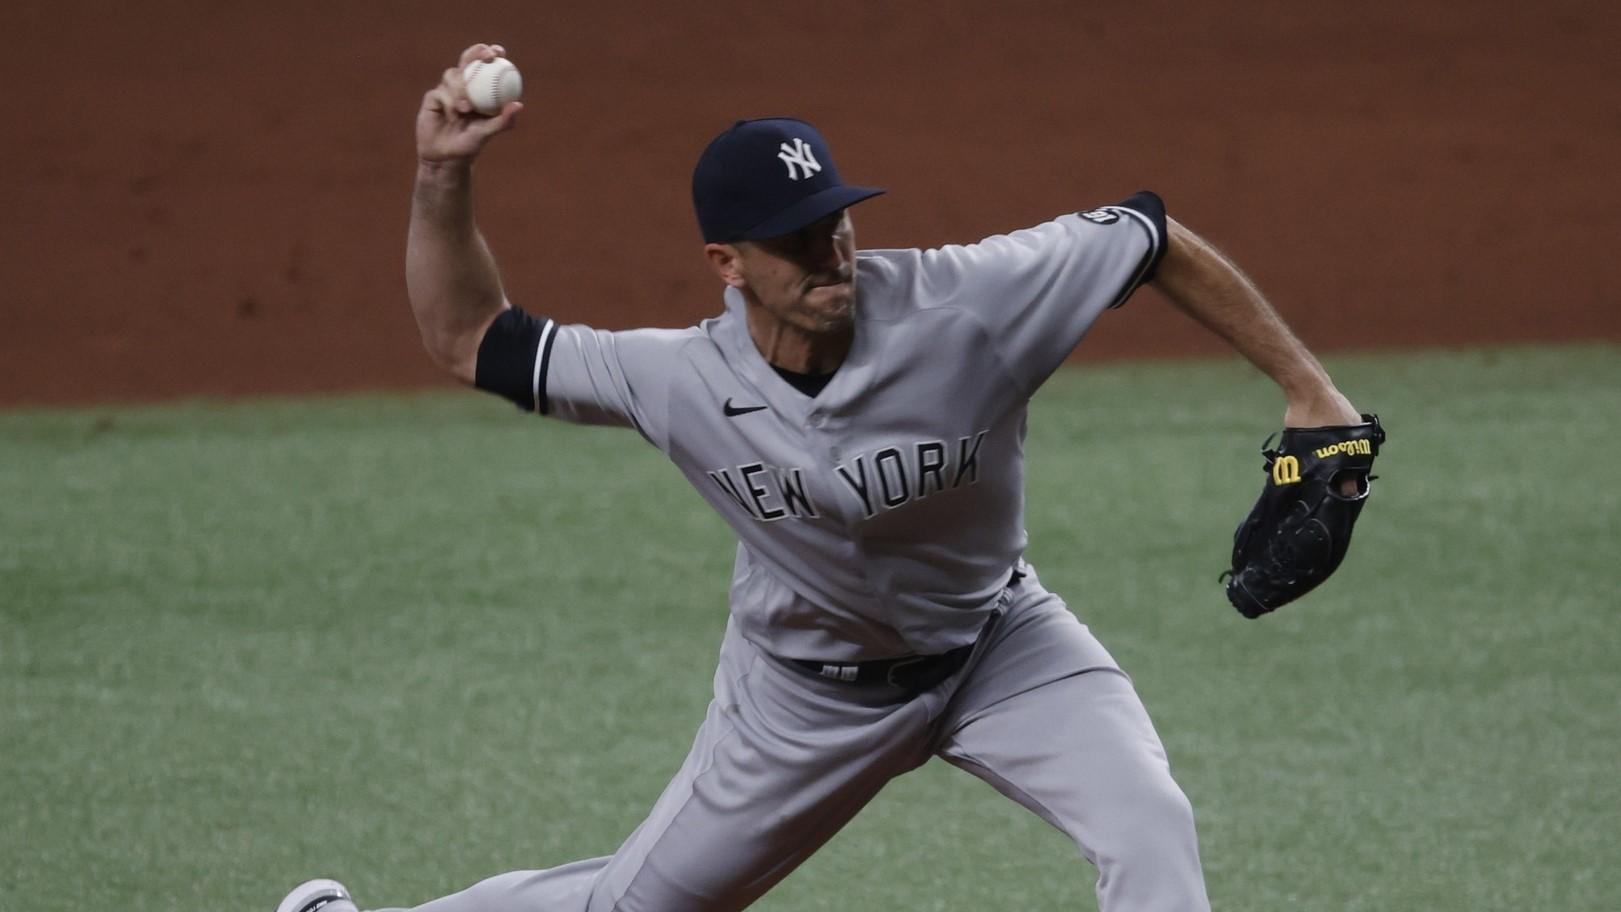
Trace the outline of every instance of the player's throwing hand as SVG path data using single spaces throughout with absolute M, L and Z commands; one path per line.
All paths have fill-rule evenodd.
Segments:
M 476 112 L 467 96 L 462 74 L 463 68 L 476 60 L 490 61 L 505 55 L 505 48 L 494 44 L 475 44 L 462 52 L 458 65 L 445 70 L 440 83 L 424 95 L 416 123 L 417 150 L 420 161 L 437 163 L 472 160 L 491 137 L 512 127 L 523 105 L 515 101 L 506 103 L 498 114 L 487 117 Z

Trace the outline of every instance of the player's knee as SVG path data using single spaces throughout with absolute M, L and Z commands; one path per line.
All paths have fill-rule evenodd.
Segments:
M 1132 790 L 1114 816 L 1115 824 L 1106 838 L 1109 843 L 1107 854 L 1125 864 L 1155 864 L 1196 852 L 1193 809 L 1187 795 L 1167 776 L 1161 780 Z
M 1163 785 L 1137 790 L 1115 808 L 1114 824 L 1103 837 L 1093 858 L 1099 870 L 1097 889 L 1101 908 L 1146 908 L 1208 911 L 1191 805 L 1185 794 L 1166 776 Z

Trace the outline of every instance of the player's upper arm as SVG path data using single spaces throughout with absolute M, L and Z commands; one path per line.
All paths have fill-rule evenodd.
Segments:
M 977 312 L 1009 370 L 1033 390 L 1071 351 L 1103 310 L 1122 305 L 1134 290 L 1153 277 L 1166 250 L 1166 218 L 1161 200 L 1145 190 L 1116 205 L 1065 215 L 1036 227 L 992 237 L 973 245 L 947 247 L 926 252 L 919 267 L 924 299 Z
M 579 423 L 634 427 L 661 449 L 666 445 L 669 379 L 680 361 L 680 350 L 693 331 L 645 329 L 613 332 L 577 325 L 563 325 L 513 308 L 500 314 L 485 332 L 476 357 L 475 383 L 479 388 L 505 397 L 526 411 Z

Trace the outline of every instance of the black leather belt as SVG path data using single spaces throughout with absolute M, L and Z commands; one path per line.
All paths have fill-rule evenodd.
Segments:
M 858 686 L 889 686 L 912 691 L 926 690 L 947 679 L 964 665 L 972 653 L 975 644 L 970 643 L 936 655 L 920 656 L 916 655 L 854 663 L 842 663 L 790 658 L 785 661 L 818 677 Z M 1009 578 L 1008 586 L 1017 585 L 1025 575 L 1015 569 Z
M 972 652 L 974 644 L 967 644 L 937 655 L 903 657 L 854 663 L 835 663 L 796 659 L 787 660 L 792 664 L 825 679 L 858 686 L 885 685 L 912 691 L 927 690 L 949 677 L 963 666 Z

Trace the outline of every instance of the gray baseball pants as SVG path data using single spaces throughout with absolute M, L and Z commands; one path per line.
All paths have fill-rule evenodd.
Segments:
M 1084 625 L 1031 575 L 1004 594 L 1004 613 L 985 634 L 965 668 L 933 689 L 897 703 L 896 693 L 817 679 L 764 653 L 729 628 L 723 641 L 713 700 L 686 761 L 647 817 L 615 854 L 545 870 L 506 873 L 418 907 L 414 912 L 727 912 L 746 908 L 825 843 L 892 779 L 938 756 L 978 777 L 1068 835 L 1098 870 L 1097 893 L 1101 912 L 1195 912 L 1208 909 L 1190 804 L 1171 776 L 1161 743 L 1129 679 Z

